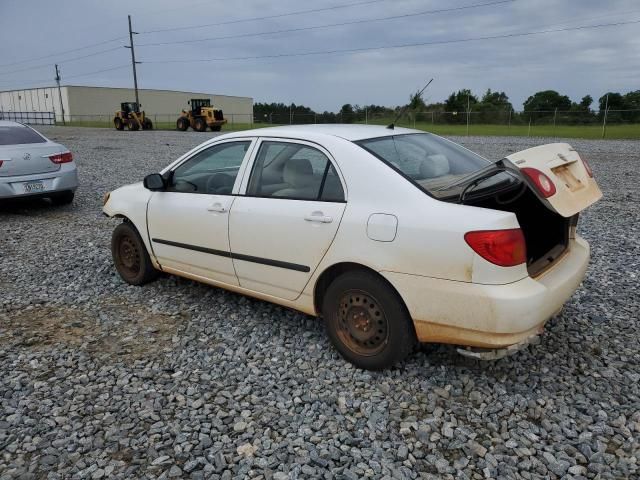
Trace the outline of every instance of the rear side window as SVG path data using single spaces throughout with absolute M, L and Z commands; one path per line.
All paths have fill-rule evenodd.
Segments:
M 294 143 L 265 141 L 260 146 L 252 171 L 247 190 L 247 195 L 251 196 L 281 198 L 299 200 L 317 200 L 335 202 L 345 202 L 343 187 L 334 167 L 326 155 L 318 149 L 308 146 Z
M 424 190 L 432 193 L 456 181 L 461 178 L 488 166 L 491 162 L 476 154 L 454 143 L 433 135 L 427 133 L 423 134 L 409 134 L 367 139 L 356 143 L 389 164 L 407 178 Z
M 19 125 L 13 126 L 0 126 L 0 145 L 28 144 L 39 143 L 45 143 L 47 139 L 45 139 L 29 127 Z

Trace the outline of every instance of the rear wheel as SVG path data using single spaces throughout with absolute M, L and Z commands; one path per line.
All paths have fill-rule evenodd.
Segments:
M 124 222 L 117 226 L 112 235 L 111 249 L 113 259 L 116 269 L 124 281 L 132 285 L 142 285 L 154 280 L 159 276 L 159 272 L 153 267 L 151 260 L 144 244 L 136 229 L 128 222 Z
M 145 119 L 143 123 L 143 129 L 146 130 L 153 130 L 153 124 L 151 120 L 149 118 L 145 118 Z
M 74 199 L 75 195 L 74 191 L 69 190 L 55 195 L 51 197 L 51 200 L 54 205 L 67 205 L 72 203 Z
M 182 131 L 186 131 L 189 127 L 189 121 L 185 117 L 181 117 L 176 121 L 176 126 L 177 130 Z
M 202 132 L 206 131 L 207 127 L 207 124 L 204 118 L 200 117 L 199 117 L 194 120 L 194 127 L 193 125 L 194 130 L 199 131 L 197 132 Z
M 114 125 L 116 129 L 121 131 L 124 130 L 124 123 L 121 118 L 117 117 L 115 117 L 114 120 Z
M 133 118 L 132 118 L 128 120 L 128 124 L 127 124 L 129 132 L 130 131 L 135 131 L 139 130 L 139 125 L 137 121 Z
M 328 334 L 333 344 L 343 357 L 358 367 L 371 370 L 378 370 L 390 367 L 405 359 L 413 350 L 416 344 L 416 338 L 413 323 L 403 302 L 395 291 L 381 278 L 373 273 L 365 271 L 352 271 L 344 274 L 334 280 L 325 293 L 322 309 Z
M 217 132 L 221 131 L 221 125 L 214 125 L 210 127 L 212 132 Z

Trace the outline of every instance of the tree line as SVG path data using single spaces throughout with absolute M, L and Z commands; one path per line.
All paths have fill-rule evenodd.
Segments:
M 408 104 L 394 107 L 390 107 L 373 104 L 369 105 L 345 104 L 336 112 L 317 112 L 303 105 L 259 102 L 254 104 L 254 116 L 256 122 L 285 124 L 290 123 L 348 123 L 387 118 L 391 119 L 404 109 L 406 113 L 402 120 L 435 121 L 442 123 L 466 123 L 468 111 L 474 123 L 528 123 L 547 122 L 554 119 L 563 124 L 584 124 L 601 122 L 606 108 L 608 121 L 640 122 L 640 89 L 626 93 L 608 92 L 602 95 L 593 109 L 594 100 L 590 95 L 586 95 L 576 102 L 554 90 L 539 91 L 528 97 L 524 103 L 522 111 L 516 112 L 506 93 L 488 89 L 482 96 L 478 96 L 468 89 L 462 89 L 450 94 L 445 101 L 436 103 L 427 103 L 418 92 L 410 95 Z

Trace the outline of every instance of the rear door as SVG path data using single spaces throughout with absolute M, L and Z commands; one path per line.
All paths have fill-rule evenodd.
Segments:
M 234 267 L 241 286 L 255 291 L 285 299 L 292 300 L 298 297 L 333 241 L 346 206 L 346 190 L 333 160 L 327 151 L 317 145 L 299 141 L 275 139 L 260 141 L 249 178 L 243 182 L 244 195 L 237 196 L 232 206 L 229 221 L 230 243 Z
M 571 217 L 597 201 L 602 197 L 602 193 L 593 177 L 590 169 L 573 147 L 565 143 L 555 143 L 535 147 L 512 154 L 506 157 L 508 162 L 523 173 L 526 181 L 531 185 L 532 189 L 548 207 L 564 217 Z M 551 185 L 536 172 L 540 172 L 553 184 Z M 544 188 L 536 185 L 536 181 L 542 181 Z M 545 188 L 549 188 L 547 197 L 543 193 Z

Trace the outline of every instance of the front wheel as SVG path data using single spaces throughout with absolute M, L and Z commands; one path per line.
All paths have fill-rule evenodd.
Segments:
M 190 125 L 188 119 L 184 118 L 185 117 L 181 117 L 176 121 L 176 126 L 177 130 L 182 131 L 186 131 L 189 127 Z
M 325 293 L 322 310 L 330 340 L 343 357 L 360 368 L 371 370 L 379 370 L 393 366 L 407 357 L 413 350 L 417 342 L 413 323 L 402 300 L 387 282 L 374 273 L 365 271 L 346 272 L 332 282 Z
M 124 130 L 124 124 L 121 118 L 117 117 L 115 117 L 114 120 L 114 125 L 115 129 L 120 131 Z
M 124 281 L 132 285 L 141 285 L 153 281 L 159 276 L 159 272 L 153 267 L 151 260 L 144 244 L 136 229 L 128 222 L 124 222 L 117 226 L 112 235 L 111 247 L 113 260 L 117 271 Z
M 139 125 L 137 120 L 133 118 L 132 118 L 128 120 L 127 126 L 129 131 L 135 131 L 139 130 Z

